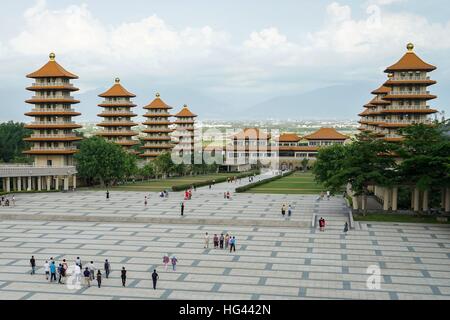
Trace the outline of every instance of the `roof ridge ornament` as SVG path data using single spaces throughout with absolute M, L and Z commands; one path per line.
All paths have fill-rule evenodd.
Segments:
M 49 54 L 49 57 L 50 61 L 55 61 L 56 56 L 55 53 L 54 54 L 53 52 Z
M 414 48 L 414 44 L 413 43 L 409 43 L 408 42 L 407 47 L 408 52 L 413 52 Z
M 120 83 L 120 78 L 116 77 L 118 78 L 115 78 L 115 83 L 118 83 L 116 84 Z
M 156 98 L 160 98 L 160 93 L 158 92 L 155 94 Z

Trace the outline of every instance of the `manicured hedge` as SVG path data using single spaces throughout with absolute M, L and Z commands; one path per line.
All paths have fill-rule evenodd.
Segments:
M 279 179 L 290 175 L 294 173 L 294 171 L 290 171 L 290 172 L 270 178 L 260 181 L 259 181 L 249 184 L 248 185 L 236 188 L 236 192 L 239 193 L 241 193 L 253 188 Z
M 172 191 L 183 191 L 189 189 L 193 186 L 198 187 L 209 186 L 207 185 L 213 184 L 213 180 L 205 180 L 207 181 L 202 181 L 196 182 L 192 184 L 188 184 L 178 185 L 172 186 Z M 244 173 L 240 174 L 235 175 L 238 179 L 247 177 L 252 176 L 255 174 L 259 174 L 261 172 L 259 171 L 253 171 Z M 229 177 L 222 177 L 215 179 L 215 183 L 219 183 L 226 182 Z

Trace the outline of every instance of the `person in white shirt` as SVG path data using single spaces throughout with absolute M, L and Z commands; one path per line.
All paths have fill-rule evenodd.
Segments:
M 205 244 L 204 248 L 209 248 L 209 236 L 208 232 L 206 232 L 205 237 Z
M 44 265 L 44 269 L 46 278 L 46 280 L 48 280 L 50 272 L 50 266 L 48 262 L 49 261 L 45 261 Z
M 95 271 L 96 269 L 94 264 L 93 261 L 91 261 L 88 266 L 90 273 L 91 280 L 94 280 L 95 278 Z

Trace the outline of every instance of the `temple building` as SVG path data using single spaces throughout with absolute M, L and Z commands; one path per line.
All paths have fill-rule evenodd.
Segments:
M 54 53 L 50 53 L 50 59 L 43 67 L 27 76 L 27 78 L 35 79 L 34 83 L 26 89 L 34 92 L 34 96 L 25 102 L 34 106 L 32 110 L 24 114 L 35 119 L 24 127 L 33 130 L 32 135 L 24 140 L 31 143 L 31 148 L 23 153 L 33 156 L 34 165 L 5 165 L 0 167 L 0 176 L 3 181 L 3 190 L 7 191 L 38 190 L 57 190 L 62 189 L 67 190 L 71 187 L 76 187 L 76 170 L 72 156 L 78 151 L 74 143 L 82 139 L 72 130 L 83 127 L 75 123 L 71 118 L 81 115 L 71 107 L 79 102 L 70 93 L 78 90 L 70 81 L 79 78 L 74 74 L 69 72 L 56 62 Z
M 160 98 L 160 94 L 158 92 L 155 99 L 151 103 L 144 107 L 147 111 L 144 117 L 148 118 L 143 124 L 148 127 L 143 131 L 147 135 L 142 139 L 146 142 L 142 148 L 146 151 L 140 156 L 149 161 L 154 159 L 165 152 L 170 152 L 173 147 L 169 133 L 173 131 L 170 127 L 171 123 L 168 119 L 172 116 L 168 111 L 173 108 L 168 105 Z
M 398 131 L 400 129 L 416 123 L 430 124 L 429 115 L 437 112 L 437 110 L 431 109 L 427 102 L 437 97 L 431 94 L 427 88 L 437 82 L 429 78 L 428 73 L 433 71 L 437 68 L 425 62 L 414 53 L 414 47 L 411 43 L 407 45 L 407 51 L 399 61 L 385 70 L 388 75 L 388 80 L 379 88 L 371 93 L 376 96 L 368 105 L 364 106 L 365 110 L 359 114 L 361 117 L 359 130 L 373 133 L 387 141 L 393 142 L 403 140 Z
M 196 115 L 190 111 L 187 105 L 185 105 L 181 111 L 174 115 L 176 117 L 176 121 L 174 123 L 176 126 L 174 131 L 172 135 L 173 141 L 176 145 L 173 149 L 180 155 L 185 155 L 189 154 L 192 155 L 194 154 L 195 134 L 195 121 Z
M 136 141 L 131 138 L 139 134 L 131 129 L 131 127 L 138 125 L 132 121 L 131 118 L 137 116 L 130 109 L 136 106 L 132 101 L 131 98 L 137 97 L 132 93 L 128 92 L 120 83 L 120 78 L 115 78 L 115 84 L 108 90 L 98 96 L 104 98 L 104 101 L 100 104 L 98 106 L 103 108 L 103 112 L 97 115 L 104 120 L 96 125 L 104 129 L 96 133 L 98 136 L 102 136 L 108 141 L 121 145 L 126 151 L 136 154 L 138 153 L 130 148 L 140 142 Z

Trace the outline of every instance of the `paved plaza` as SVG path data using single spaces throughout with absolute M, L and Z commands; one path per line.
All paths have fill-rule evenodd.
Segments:
M 334 197 L 329 200 L 316 201 L 317 196 L 294 195 L 234 194 L 232 200 L 223 199 L 222 187 L 215 189 L 201 188 L 196 191 L 192 200 L 186 202 L 185 217 L 181 217 L 179 208 L 183 193 L 171 193 L 168 199 L 161 199 L 154 193 L 150 194 L 149 204 L 144 207 L 144 196 L 149 193 L 127 192 L 111 192 L 111 199 L 106 200 L 104 192 L 78 192 L 17 195 L 16 207 L 0 207 L 0 299 L 319 299 L 450 299 L 450 228 L 436 225 L 364 223 L 344 236 L 342 229 L 347 217 L 347 211 L 342 197 Z M 103 279 L 102 288 L 95 287 L 95 280 L 91 287 L 71 290 L 64 285 L 46 282 L 42 266 L 45 260 L 53 257 L 59 262 L 64 258 L 73 264 L 78 255 L 85 264 L 92 259 L 99 268 L 107 258 L 111 263 L 112 273 L 109 279 Z M 204 233 L 229 233 L 237 238 L 237 252 L 211 248 L 204 249 Z M 378 266 L 381 271 L 380 289 L 370 290 L 367 286 L 368 266 Z M 162 259 L 165 252 L 178 258 L 177 271 L 163 270 Z M 310 227 L 313 215 L 323 216 L 329 223 L 325 233 Z M 135 217 L 150 218 L 172 217 L 174 223 L 132 223 Z M 282 203 L 290 204 L 294 207 L 292 219 L 282 219 L 280 211 Z M 160 275 L 157 290 L 152 290 L 151 273 L 155 267 Z M 30 275 L 29 258 L 35 256 L 38 266 L 36 275 Z M 124 265 L 128 271 L 126 288 L 121 286 L 120 270 Z M 73 217 L 90 218 L 90 222 L 70 221 Z M 241 221 L 254 221 L 256 226 L 242 225 Z M 266 221 L 266 226 L 256 225 L 258 221 Z M 123 221 L 115 222 L 114 217 L 122 217 Z

